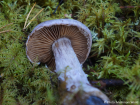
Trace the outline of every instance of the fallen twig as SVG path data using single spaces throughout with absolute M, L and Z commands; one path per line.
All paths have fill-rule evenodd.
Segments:
M 140 8 L 140 6 L 120 6 L 121 9 L 128 8 L 136 8 L 136 7 Z
M 102 89 L 106 87 L 117 86 L 123 86 L 124 85 L 124 81 L 120 79 L 101 79 L 97 81 L 92 81 L 91 84 L 98 87 Z

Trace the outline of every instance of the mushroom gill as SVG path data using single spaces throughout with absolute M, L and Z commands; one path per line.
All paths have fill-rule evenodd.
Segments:
M 32 61 L 35 62 L 41 62 L 47 64 L 48 67 L 52 68 L 53 71 L 55 68 L 55 61 L 54 56 L 52 50 L 52 44 L 57 40 L 60 38 L 65 37 L 71 40 L 72 48 L 73 46 L 74 51 L 76 54 L 80 63 L 83 63 L 87 57 L 88 50 L 88 40 L 83 34 L 76 26 L 60 25 L 53 25 L 49 27 L 47 27 L 45 26 L 38 30 L 35 30 L 30 37 L 27 44 L 28 51 L 27 49 L 27 54 Z

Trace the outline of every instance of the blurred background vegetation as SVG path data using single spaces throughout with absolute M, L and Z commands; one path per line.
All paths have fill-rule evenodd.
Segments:
M 91 52 L 89 57 L 83 66 L 85 71 L 88 75 L 88 77 L 91 83 L 99 88 L 113 101 L 132 101 L 137 102 L 136 104 L 140 103 L 140 22 L 140 0 L 40 0 L 0 0 L 0 105 L 55 105 L 59 104 L 59 94 L 61 94 L 59 91 L 59 86 L 56 74 L 51 72 L 46 68 L 44 64 L 36 65 L 30 63 L 26 56 L 26 41 L 29 34 L 37 24 L 48 20 L 64 18 L 72 18 L 78 20 L 87 26 L 91 31 L 93 38 L 93 42 Z M 110 80 L 110 79 L 123 81 L 122 85 L 107 86 L 101 87 L 102 84 L 95 84 L 92 82 L 101 80 L 102 79 Z

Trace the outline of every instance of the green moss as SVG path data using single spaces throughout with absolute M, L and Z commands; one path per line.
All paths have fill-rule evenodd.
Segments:
M 140 25 L 139 21 L 140 17 L 140 10 L 139 6 L 140 4 L 139 0 L 68 0 L 58 7 L 54 15 L 53 13 L 59 3 L 59 0 L 38 1 L 34 0 L 28 1 L 29 0 L 22 1 L 24 0 L 0 0 L 0 19 L 1 17 L 0 26 L 0 104 L 7 105 L 17 105 L 15 104 L 27 105 L 31 104 L 36 105 L 43 105 L 41 104 L 50 105 L 54 105 L 58 103 L 59 99 L 58 91 L 57 86 L 57 76 L 51 73 L 42 65 L 37 66 L 30 63 L 26 56 L 26 52 L 25 43 L 29 34 L 35 26 L 44 21 L 61 18 L 65 18 L 65 14 L 72 14 L 72 18 L 76 19 L 80 21 L 89 27 L 92 31 L 94 37 L 94 41 L 92 45 L 91 55 L 89 59 L 96 56 L 96 64 L 92 66 L 88 66 L 87 70 L 93 68 L 95 72 L 92 72 L 87 75 L 93 80 L 102 78 L 115 79 L 121 79 L 125 82 L 126 86 L 109 88 L 108 90 L 112 94 L 107 94 L 109 98 L 113 100 L 130 101 L 128 100 L 140 102 L 140 41 L 140 31 L 139 29 Z M 28 14 L 36 1 L 36 4 L 28 18 L 27 23 L 31 22 L 27 28 L 23 30 L 26 19 Z M 130 7 L 120 8 L 120 6 L 136 6 L 134 7 Z M 31 20 L 38 13 L 39 13 L 35 19 Z M 44 9 L 40 14 L 39 12 L 43 7 Z

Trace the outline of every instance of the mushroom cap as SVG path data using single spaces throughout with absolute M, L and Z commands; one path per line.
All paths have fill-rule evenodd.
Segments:
M 43 22 L 36 26 L 33 30 L 28 37 L 26 44 L 26 54 L 29 60 L 33 63 L 39 63 L 41 62 L 47 64 L 47 66 L 52 68 L 53 71 L 55 68 L 55 60 L 52 49 L 52 44 L 57 40 L 60 38 L 65 37 L 70 39 L 71 41 L 72 46 L 77 56 L 80 63 L 83 64 L 87 58 L 90 52 L 91 47 L 92 43 L 92 38 L 90 30 L 85 25 L 80 22 L 76 20 L 70 19 L 58 19 L 54 20 L 51 20 Z

